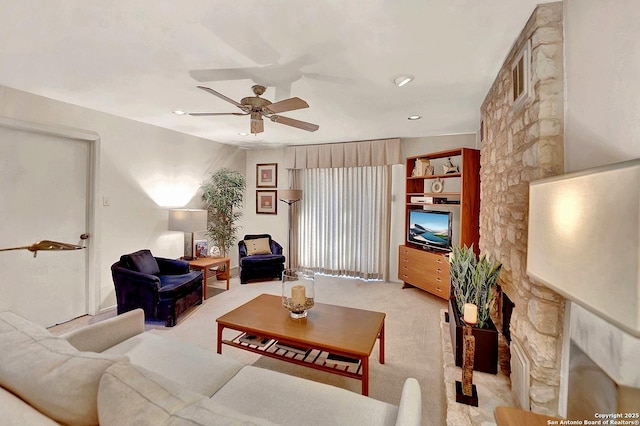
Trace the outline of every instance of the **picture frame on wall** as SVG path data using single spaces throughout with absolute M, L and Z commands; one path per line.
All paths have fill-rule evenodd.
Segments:
M 256 214 L 277 214 L 277 190 L 256 190 Z
M 256 164 L 256 187 L 261 188 L 277 188 L 277 163 L 268 163 L 264 164 Z

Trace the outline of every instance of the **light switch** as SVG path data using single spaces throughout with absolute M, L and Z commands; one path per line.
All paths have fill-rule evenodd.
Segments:
M 110 206 L 110 198 L 105 196 L 104 198 L 103 196 L 103 206 Z

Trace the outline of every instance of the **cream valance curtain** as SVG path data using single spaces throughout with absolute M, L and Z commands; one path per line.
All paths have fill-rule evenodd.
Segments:
M 343 168 L 392 165 L 401 163 L 400 146 L 400 138 L 387 139 L 355 142 L 291 147 L 285 149 L 285 169 Z

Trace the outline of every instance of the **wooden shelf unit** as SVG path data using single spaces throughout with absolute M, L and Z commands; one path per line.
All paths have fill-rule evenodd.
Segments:
M 480 167 L 480 155 L 478 150 L 469 148 L 460 148 L 451 150 L 425 154 L 406 158 L 405 171 L 405 230 L 408 225 L 406 222 L 409 210 L 422 208 L 428 206 L 428 210 L 456 210 L 459 224 L 455 231 L 454 244 L 462 246 L 473 246 L 477 255 L 479 248 Z M 399 250 L 399 278 L 407 285 L 416 286 L 445 299 L 449 299 L 449 267 L 444 258 L 446 251 L 429 251 L 405 239 L 405 244 Z M 434 175 L 413 176 L 415 163 L 419 159 L 428 159 L 434 167 Z M 458 171 L 453 173 L 439 173 L 449 158 L 453 164 L 458 166 Z M 412 202 L 412 197 L 432 197 L 434 202 L 428 203 Z M 442 181 L 444 188 L 442 192 L 434 192 L 431 185 L 438 180 Z

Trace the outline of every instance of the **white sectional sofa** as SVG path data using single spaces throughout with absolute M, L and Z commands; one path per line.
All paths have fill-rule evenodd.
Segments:
M 81 425 L 274 425 L 407 425 L 416 426 L 421 424 L 421 394 L 418 382 L 413 377 L 406 380 L 398 407 L 339 388 L 264 369 L 244 365 L 230 358 L 190 345 L 144 331 L 144 315 L 142 310 L 135 310 L 58 337 L 52 335 L 45 329 L 11 312 L 0 312 L 0 425 L 47 425 L 58 424 Z

